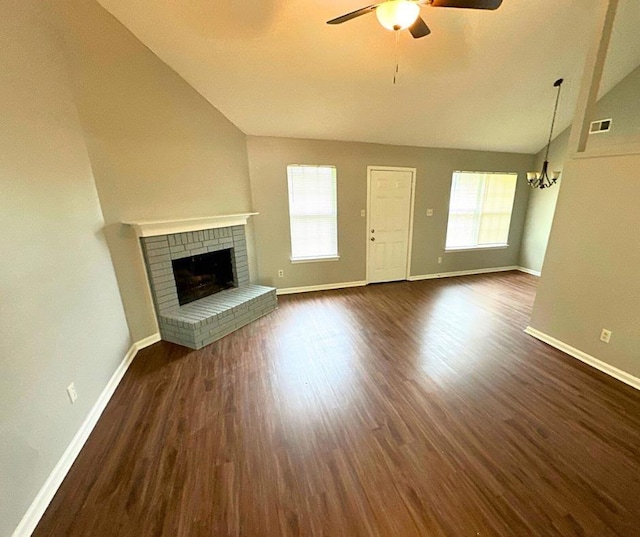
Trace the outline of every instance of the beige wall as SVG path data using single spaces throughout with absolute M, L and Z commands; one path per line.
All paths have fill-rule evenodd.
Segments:
M 444 149 L 434 149 L 347 142 L 287 139 L 249 136 L 247 140 L 254 208 L 260 215 L 255 218 L 256 242 L 260 282 L 282 288 L 365 280 L 366 220 L 359 212 L 367 206 L 367 165 L 413 167 L 417 169 L 417 177 L 411 275 L 416 275 L 517 265 L 520 241 L 529 192 L 523 173 L 533 165 L 533 156 L 527 155 Z M 448 207 L 452 174 L 454 170 L 520 172 L 508 249 L 449 253 L 444 252 Z M 291 264 L 286 165 L 295 163 L 336 165 L 338 175 L 338 236 L 340 260 L 320 263 Z M 277 278 L 277 269 L 285 269 L 285 278 Z M 434 208 L 434 217 L 426 217 L 427 208 Z M 442 265 L 436 262 L 439 256 L 443 257 Z
M 614 119 L 610 132 L 589 135 L 587 150 L 621 143 L 640 142 L 640 65 L 598 101 L 595 113 L 591 121 L 610 118 Z
M 609 92 L 598 101 L 593 119 L 613 118 L 614 122 L 611 132 L 589 135 L 587 150 L 595 149 L 622 143 L 640 141 L 640 105 L 638 99 L 640 92 L 640 67 L 633 71 Z M 541 271 L 548 242 L 557 200 L 561 185 L 561 180 L 555 187 L 544 190 L 533 190 L 529 200 L 522 240 L 522 246 L 519 265 L 535 271 Z M 565 162 L 572 156 L 568 154 L 568 145 L 570 129 L 566 129 L 554 139 L 550 147 L 549 160 L 551 170 L 562 170 Z M 537 154 L 534 170 L 540 170 L 544 159 L 545 147 Z
M 562 184 L 562 177 L 554 187 L 546 189 L 532 189 L 528 205 L 523 233 L 519 265 L 526 268 L 537 272 L 541 272 L 559 192 Z M 554 139 L 550 147 L 549 157 L 549 171 L 562 171 L 564 164 L 568 158 L 568 143 L 571 129 L 567 129 Z M 536 156 L 533 170 L 541 170 L 545 155 L 545 148 Z
M 130 346 L 129 334 L 103 231 L 104 225 L 83 135 L 73 100 L 60 43 L 41 2 L 5 0 L 0 21 L 0 177 L 2 195 L 0 199 L 0 245 L 2 252 L 0 277 L 0 536 L 11 535 Z M 65 388 L 74 381 L 80 398 L 71 406 Z
M 640 235 L 637 230 L 640 223 L 638 204 L 640 197 L 640 154 L 623 156 L 573 159 L 566 164 L 552 231 L 545 261 L 544 273 L 540 281 L 531 321 L 532 327 L 635 376 L 640 377 L 640 279 L 637 274 L 640 263 Z M 609 345 L 598 341 L 602 327 L 613 332 Z M 607 186 L 603 190 L 603 178 Z
M 63 27 L 79 113 L 85 132 L 94 174 L 107 227 L 106 231 L 132 335 L 137 340 L 153 334 L 156 326 L 152 303 L 147 291 L 146 276 L 137 239 L 129 228 L 121 223 L 128 221 L 183 218 L 248 212 L 252 209 L 244 134 L 142 44 L 123 26 L 95 2 L 82 0 L 59 0 L 62 11 Z

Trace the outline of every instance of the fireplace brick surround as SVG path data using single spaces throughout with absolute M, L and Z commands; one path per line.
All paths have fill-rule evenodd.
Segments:
M 243 224 L 226 227 L 144 237 L 140 237 L 162 339 L 194 349 L 200 349 L 268 313 L 278 307 L 275 288 L 250 284 L 245 230 Z M 234 280 L 236 287 L 224 290 L 181 306 L 178 301 L 177 287 L 172 267 L 173 260 L 216 251 L 230 248 Z

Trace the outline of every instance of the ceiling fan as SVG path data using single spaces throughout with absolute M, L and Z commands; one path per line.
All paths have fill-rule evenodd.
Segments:
M 428 35 L 432 32 L 419 14 L 421 6 L 493 10 L 500 7 L 502 0 L 386 0 L 386 1 L 370 5 L 330 20 L 326 23 L 333 25 L 340 24 L 374 11 L 381 25 L 390 30 L 398 31 L 408 28 L 412 36 L 417 39 Z

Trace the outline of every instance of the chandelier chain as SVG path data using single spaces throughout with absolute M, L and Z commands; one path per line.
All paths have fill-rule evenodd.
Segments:
M 562 89 L 562 85 L 561 81 L 558 85 L 558 89 L 553 115 L 549 137 L 545 156 L 545 160 L 548 160 L 548 156 L 552 139 L 557 113 L 560 95 Z

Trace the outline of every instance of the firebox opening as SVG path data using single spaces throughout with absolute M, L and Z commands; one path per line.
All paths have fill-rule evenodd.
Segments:
M 232 249 L 225 249 L 214 252 L 173 260 L 172 264 L 178 295 L 179 304 L 183 305 L 235 286 L 231 257 Z

